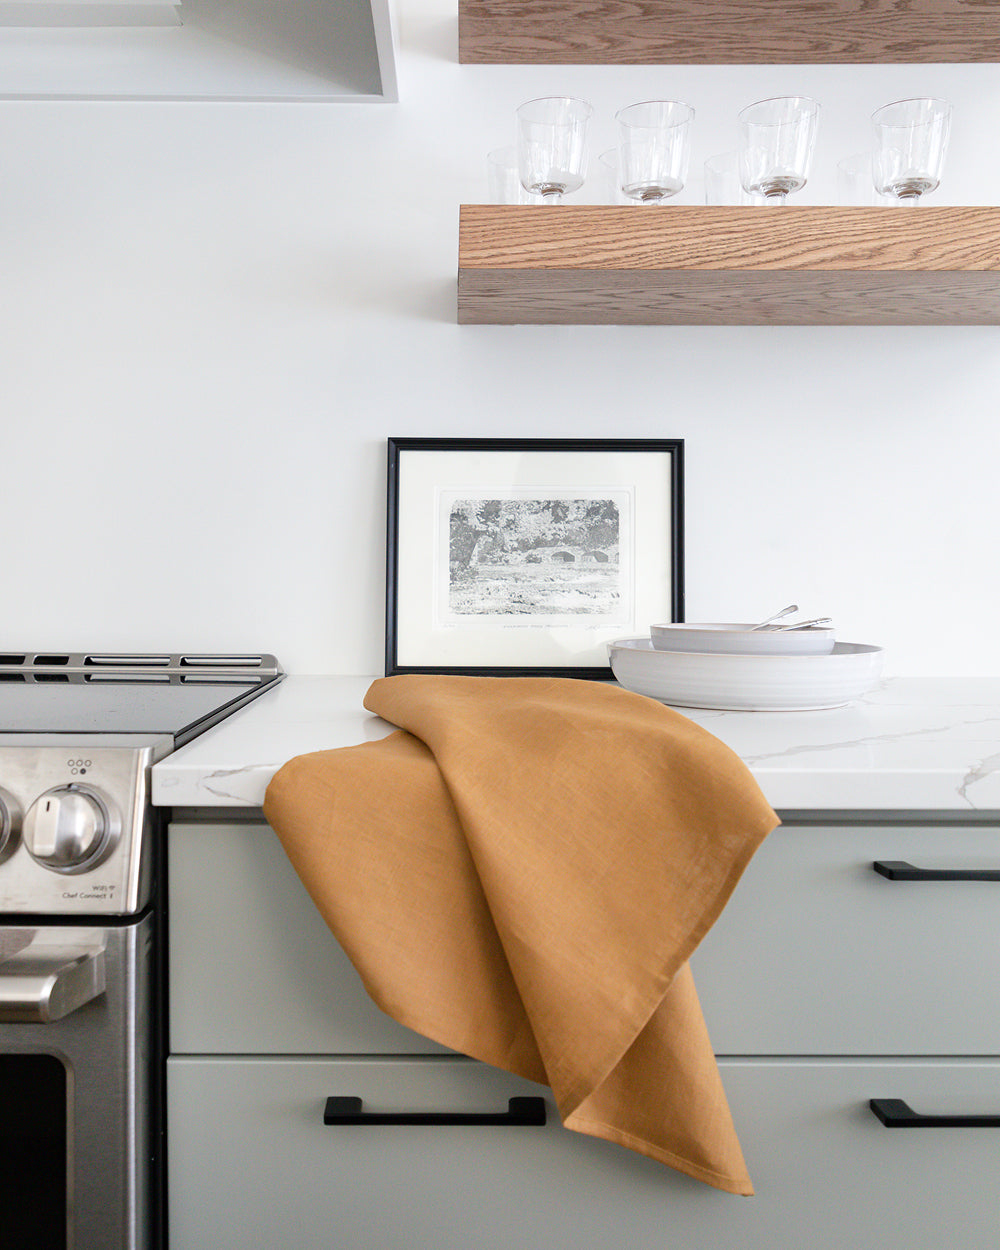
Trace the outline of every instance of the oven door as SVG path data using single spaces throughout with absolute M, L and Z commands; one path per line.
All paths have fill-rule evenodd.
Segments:
M 150 1162 L 154 1144 L 148 1115 L 151 1093 L 149 1021 L 152 917 L 107 928 L 2 926 L 0 934 L 0 1209 L 3 1213 L 0 1243 L 49 1250 L 146 1250 L 151 1245 Z

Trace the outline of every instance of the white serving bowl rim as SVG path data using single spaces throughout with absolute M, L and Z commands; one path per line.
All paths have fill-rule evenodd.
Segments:
M 849 655 L 872 654 L 884 650 L 882 646 L 836 641 L 831 652 L 803 653 L 766 653 L 752 654 L 733 652 L 712 651 L 708 652 L 662 650 L 654 647 L 651 637 L 631 637 L 610 641 L 607 645 L 611 647 L 622 647 L 635 652 L 646 652 L 662 657 L 699 656 L 721 661 L 747 662 L 779 661 L 786 663 L 792 661 L 816 662 Z

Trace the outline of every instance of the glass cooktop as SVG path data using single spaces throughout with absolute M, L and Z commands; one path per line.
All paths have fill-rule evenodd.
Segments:
M 90 653 L 0 653 L 0 733 L 93 734 L 167 734 L 178 747 L 280 682 L 285 675 L 273 656 L 149 655 Z

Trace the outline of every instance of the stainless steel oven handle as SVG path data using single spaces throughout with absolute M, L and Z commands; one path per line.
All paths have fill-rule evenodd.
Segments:
M 103 993 L 106 987 L 104 949 L 99 947 L 74 945 L 54 946 L 37 946 L 31 945 L 0 964 L 0 1023 L 46 1023 L 62 1019 Z

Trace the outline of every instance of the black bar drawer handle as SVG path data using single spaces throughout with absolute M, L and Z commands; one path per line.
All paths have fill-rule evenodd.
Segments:
M 493 1113 L 436 1112 L 372 1113 L 363 1111 L 363 1100 L 356 1096 L 330 1096 L 326 1101 L 323 1121 L 325 1125 L 391 1124 L 396 1125 L 495 1125 L 542 1126 L 546 1124 L 546 1103 L 542 1097 L 513 1097 L 509 1099 L 507 1112 Z
M 904 861 L 874 861 L 872 866 L 874 871 L 891 880 L 915 881 L 1000 881 L 1000 869 L 922 869 Z
M 872 1099 L 869 1103 L 871 1110 L 884 1125 L 891 1128 L 986 1127 L 1000 1128 L 1000 1115 L 923 1115 L 916 1112 L 903 1100 L 889 1099 Z

